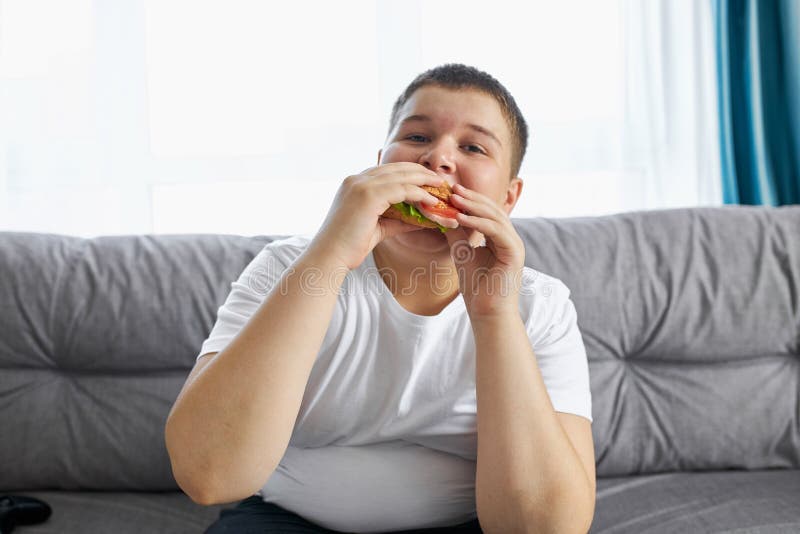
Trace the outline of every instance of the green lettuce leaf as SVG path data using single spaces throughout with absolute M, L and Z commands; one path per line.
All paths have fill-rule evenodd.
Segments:
M 426 217 L 412 205 L 404 202 L 403 203 L 399 203 L 392 205 L 397 209 L 406 215 L 414 218 L 421 222 L 425 221 L 434 223 L 443 234 L 450 229 L 430 220 Z

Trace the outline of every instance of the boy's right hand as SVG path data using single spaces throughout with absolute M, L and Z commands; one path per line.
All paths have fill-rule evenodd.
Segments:
M 336 260 L 349 269 L 357 267 L 378 243 L 396 234 L 423 229 L 394 219 L 379 217 L 392 204 L 406 202 L 434 206 L 439 200 L 419 186 L 439 186 L 443 180 L 439 175 L 419 164 L 411 162 L 394 162 L 368 168 L 359 174 L 347 177 L 340 186 L 329 211 L 320 229 L 310 244 L 310 248 L 332 255 Z

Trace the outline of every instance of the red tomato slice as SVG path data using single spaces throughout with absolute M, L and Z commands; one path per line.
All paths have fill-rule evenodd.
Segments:
M 443 217 L 454 219 L 456 218 L 456 214 L 460 213 L 460 211 L 453 207 L 440 202 L 440 203 L 433 207 L 425 205 L 424 208 L 427 211 L 433 214 L 439 215 Z

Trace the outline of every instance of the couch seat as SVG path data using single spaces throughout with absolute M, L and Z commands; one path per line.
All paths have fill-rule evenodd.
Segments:
M 206 507 L 196 504 L 182 492 L 133 492 L 45 491 L 10 491 L 4 493 L 29 496 L 41 499 L 51 506 L 52 514 L 46 522 L 35 525 L 23 525 L 14 529 L 14 534 L 102 534 L 140 534 L 144 533 L 161 534 L 200 534 L 217 519 L 220 509 L 234 505 L 218 505 Z
M 800 470 L 732 471 L 670 473 L 642 476 L 598 479 L 596 509 L 591 534 L 643 534 L 682 533 L 791 534 L 800 533 Z

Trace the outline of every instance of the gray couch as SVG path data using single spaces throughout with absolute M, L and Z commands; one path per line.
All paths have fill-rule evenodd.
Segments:
M 590 361 L 598 487 L 593 533 L 729 532 L 768 533 L 800 532 L 800 206 L 777 208 L 729 206 L 637 212 L 598 217 L 514 220 L 527 246 L 526 264 L 563 280 L 571 290 Z M 0 492 L 35 496 L 49 502 L 54 512 L 45 524 L 17 528 L 19 533 L 200 533 L 216 519 L 222 506 L 200 507 L 180 492 L 173 478 L 163 438 L 164 421 L 235 278 L 272 236 L 195 235 L 113 236 L 88 239 L 48 234 L 0 232 L 0 416 Z

